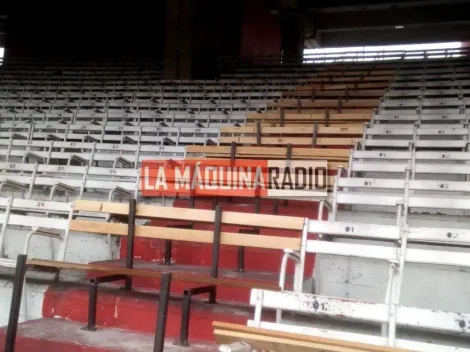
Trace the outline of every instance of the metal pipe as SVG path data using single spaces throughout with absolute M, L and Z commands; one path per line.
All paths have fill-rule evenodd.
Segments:
M 167 265 L 171 265 L 172 247 L 172 240 L 165 240 L 165 247 L 164 260 L 164 264 Z
M 186 347 L 189 346 L 188 338 L 189 332 L 190 310 L 191 308 L 191 295 L 186 292 L 185 292 L 183 297 L 182 304 L 182 310 L 181 321 L 180 334 L 179 341 L 175 341 L 175 345 L 184 346 Z
M 221 227 L 221 223 L 222 209 L 220 205 L 217 205 L 215 212 L 214 229 L 213 236 L 212 253 L 211 274 L 211 278 L 217 278 L 218 276 L 219 255 L 220 245 Z
M 172 274 L 170 273 L 163 273 L 161 280 L 160 289 L 160 298 L 158 307 L 156 331 L 153 352 L 163 352 L 164 348 L 165 335 L 167 318 L 170 291 Z
M 27 268 L 27 256 L 23 254 L 19 254 L 17 258 L 16 265 L 13 289 L 12 294 L 9 318 L 5 340 L 4 352 L 14 352 L 18 325 L 19 316 L 21 304 L 23 288 L 25 280 L 25 276 Z
M 126 263 L 126 269 L 133 269 L 134 253 L 135 228 L 136 206 L 136 199 L 130 199 L 129 202 L 128 228 L 127 244 Z M 128 276 L 125 283 L 125 290 L 132 290 L 132 277 Z
M 96 317 L 97 303 L 98 287 L 98 283 L 93 281 L 90 282 L 89 291 L 88 316 L 87 324 L 83 329 L 83 330 L 92 331 L 96 331 Z

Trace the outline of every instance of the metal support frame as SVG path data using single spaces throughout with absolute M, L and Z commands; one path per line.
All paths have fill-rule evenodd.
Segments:
M 171 261 L 172 255 L 172 240 L 165 240 L 165 246 L 164 261 L 163 265 L 167 265 L 168 266 L 172 264 L 172 259 Z M 178 225 L 178 224 L 166 226 L 169 228 L 189 229 L 193 229 L 194 225 L 193 223 L 188 223 L 190 224 L 182 224 Z
M 241 246 L 240 245 L 237 249 L 237 269 L 234 271 L 242 273 L 245 271 L 245 247 Z M 255 228 L 251 229 L 240 229 L 239 232 L 241 234 L 246 234 L 259 235 L 260 232 L 258 228 Z
M 189 346 L 188 338 L 189 332 L 190 315 L 191 305 L 191 300 L 192 296 L 209 293 L 208 304 L 216 304 L 216 291 L 217 287 L 214 285 L 208 285 L 184 290 L 182 302 L 182 309 L 181 320 L 180 335 L 179 339 L 173 344 L 186 347 Z
M 330 111 L 331 110 L 327 109 L 325 111 L 325 121 L 324 123 L 325 127 L 328 127 L 329 125 Z
M 136 199 L 130 199 L 129 202 L 128 228 L 127 244 L 126 261 L 126 269 L 133 269 L 134 257 L 134 252 L 135 230 L 136 206 Z M 125 290 L 132 291 L 132 277 L 126 277 L 125 286 Z
M 160 284 L 160 297 L 158 306 L 157 317 L 156 330 L 154 342 L 154 347 L 153 352 L 164 352 L 164 346 L 166 327 L 168 311 L 170 291 L 171 287 L 172 275 L 171 273 L 163 273 Z
M 316 148 L 317 146 L 318 129 L 318 124 L 319 123 L 315 122 L 313 127 L 312 144 L 312 148 Z
M 218 275 L 219 258 L 220 250 L 221 228 L 222 209 L 220 205 L 217 205 L 215 210 L 214 229 L 213 233 L 212 254 L 211 270 L 210 272 L 211 278 L 217 279 Z
M 15 273 L 10 309 L 9 318 L 5 340 L 4 352 L 14 352 L 19 318 L 24 286 L 26 272 L 27 270 L 27 255 L 21 254 L 17 256 Z
M 98 289 L 98 285 L 102 283 L 109 283 L 109 282 L 125 280 L 127 283 L 128 275 L 112 275 L 108 276 L 105 276 L 97 278 L 90 279 L 89 294 L 88 310 L 87 325 L 82 329 L 88 331 L 96 331 L 96 315 L 97 309 Z

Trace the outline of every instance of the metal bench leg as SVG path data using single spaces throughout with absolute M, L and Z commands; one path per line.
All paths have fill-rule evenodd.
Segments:
M 5 342 L 4 352 L 14 352 L 18 325 L 19 316 L 21 304 L 21 299 L 23 296 L 23 290 L 25 279 L 26 272 L 27 268 L 27 255 L 20 254 L 17 258 L 13 290 L 12 294 L 9 318 L 6 335 Z
M 172 273 L 164 273 L 161 279 L 160 292 L 160 298 L 158 307 L 157 320 L 157 324 L 153 352 L 164 352 L 164 344 L 166 328 L 169 301 Z

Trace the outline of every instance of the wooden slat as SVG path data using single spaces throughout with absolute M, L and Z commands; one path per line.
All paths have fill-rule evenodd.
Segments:
M 363 96 L 372 97 L 382 97 L 384 94 L 384 89 L 355 90 L 354 89 L 348 90 L 323 90 L 315 90 L 314 95 L 316 100 L 319 97 L 365 97 Z M 296 90 L 294 91 L 286 91 L 282 92 L 282 97 L 307 97 L 312 98 L 312 90 Z
M 261 214 L 239 213 L 237 212 L 223 211 L 221 220 L 223 224 L 272 228 L 277 228 L 291 230 L 302 230 L 304 221 L 304 218 L 298 217 Z M 213 222 L 215 218 L 215 211 L 211 210 L 193 209 L 166 207 L 138 204 L 136 208 L 136 216 L 140 218 L 154 219 L 158 218 L 165 219 L 172 219 L 186 221 L 209 222 Z M 82 200 L 76 200 L 74 203 L 74 211 L 98 212 L 119 215 L 128 215 L 129 211 L 129 206 L 125 203 L 102 202 Z
M 340 120 L 355 121 L 353 120 L 369 121 L 372 116 L 372 108 L 370 112 L 364 113 L 339 113 L 330 111 L 328 119 L 329 122 L 332 122 L 336 120 Z M 314 121 L 325 122 L 325 113 L 324 111 L 321 113 L 300 113 L 286 112 L 284 119 L 286 122 L 293 121 Z M 265 114 L 251 113 L 247 113 L 247 121 L 253 120 L 258 121 L 267 121 L 274 120 L 278 121 L 280 118 L 280 112 L 270 112 Z
M 282 126 L 281 125 L 280 120 L 272 120 L 272 122 L 266 121 L 260 122 L 261 127 L 312 127 L 312 122 L 295 121 L 284 122 Z M 344 127 L 363 128 L 365 122 L 351 122 L 349 123 L 345 121 L 332 120 L 334 121 L 330 121 L 329 126 L 337 126 L 342 128 Z M 244 125 L 247 127 L 252 127 L 258 124 L 255 122 L 248 122 Z M 316 121 L 319 127 L 324 127 L 324 120 L 322 121 Z
M 263 127 L 260 131 L 262 135 L 272 134 L 295 135 L 312 135 L 314 130 L 313 125 L 308 127 Z M 356 127 L 351 127 L 335 126 L 329 127 L 319 126 L 317 131 L 318 135 L 325 134 L 333 134 L 356 135 L 363 135 L 363 126 L 360 125 Z M 254 127 L 248 127 L 222 127 L 220 130 L 221 133 L 241 134 L 256 134 L 258 130 Z
M 340 149 L 310 148 L 292 148 L 292 157 L 302 157 L 309 158 L 313 157 L 320 158 L 339 157 L 348 160 L 349 158 L 350 150 Z M 283 157 L 287 156 L 287 148 L 281 147 L 245 147 L 241 146 L 236 148 L 236 152 L 237 156 L 250 155 L 257 155 L 260 157 L 264 157 L 268 155 L 272 156 L 273 155 Z M 191 145 L 187 147 L 187 153 L 210 153 L 224 155 L 230 155 L 231 149 L 229 146 L 203 146 Z
M 260 145 L 285 145 L 289 144 L 296 145 L 303 145 L 307 146 L 312 145 L 312 138 L 296 137 L 260 137 Z M 350 146 L 354 145 L 356 138 L 317 138 L 315 143 L 319 146 L 340 146 L 338 145 L 346 146 L 346 145 Z M 257 144 L 257 137 L 221 137 L 219 139 L 220 144 L 229 144 L 233 142 L 240 144 Z
M 329 83 L 338 82 L 342 83 L 347 82 L 371 82 L 380 81 L 387 82 L 391 81 L 394 77 L 393 75 L 386 75 L 380 76 L 370 75 L 372 76 L 346 77 L 332 77 L 332 79 L 325 77 L 316 77 L 307 79 L 307 82 L 312 83 L 322 83 L 320 82 Z
M 131 269 L 109 266 L 93 264 L 82 264 L 56 261 L 33 259 L 29 259 L 26 264 L 33 266 L 45 267 L 69 270 L 74 270 L 100 272 L 104 274 L 136 276 L 150 278 L 160 278 L 165 271 L 160 272 L 148 270 L 136 269 Z M 272 284 L 244 281 L 225 279 L 214 279 L 207 277 L 199 276 L 192 274 L 174 272 L 172 275 L 172 280 L 188 282 L 211 285 L 218 285 L 231 287 L 252 288 L 260 288 L 277 291 L 279 288 Z
M 405 350 L 393 347 L 385 346 L 380 346 L 356 342 L 305 335 L 245 326 L 243 325 L 217 322 L 213 322 L 215 340 L 220 344 L 229 344 L 238 341 L 243 341 L 249 343 L 252 348 L 265 349 L 271 351 L 281 352 L 288 351 L 314 351 L 355 352 L 359 351 L 370 352 L 410 352 Z
M 251 235 L 235 233 L 221 232 L 221 244 L 226 245 L 232 245 L 259 248 L 283 250 L 285 248 L 291 248 L 300 250 L 300 238 L 296 238 L 262 235 Z M 213 243 L 213 232 L 209 231 L 147 226 L 135 226 L 135 236 L 145 238 L 172 240 L 202 243 Z M 79 220 L 71 220 L 69 228 L 72 231 L 101 234 L 105 235 L 108 234 L 120 236 L 127 236 L 128 226 L 125 224 L 102 222 L 98 222 Z
M 371 76 L 378 75 L 382 76 L 387 75 L 393 75 L 395 74 L 395 70 L 391 69 L 385 70 L 387 69 L 377 70 L 357 70 L 355 69 L 350 71 L 346 70 L 332 70 L 331 68 L 327 68 L 329 69 L 325 71 L 321 71 L 316 74 L 320 77 L 331 76 Z
M 330 84 L 326 83 L 322 84 L 309 84 L 301 86 L 296 87 L 296 90 L 301 91 L 312 91 L 313 89 L 330 90 L 343 90 L 347 88 L 350 89 L 377 89 L 382 88 L 384 89 L 389 87 L 390 83 L 388 82 L 375 82 L 359 83 L 346 83 Z
M 310 99 L 300 99 L 301 105 L 302 108 L 319 107 L 326 107 L 335 108 L 338 104 L 338 99 L 317 99 L 313 101 Z M 348 100 L 343 100 L 341 103 L 342 107 L 374 107 L 380 104 L 380 99 L 350 99 Z M 298 107 L 298 99 L 283 99 L 278 102 L 268 103 L 268 107 Z

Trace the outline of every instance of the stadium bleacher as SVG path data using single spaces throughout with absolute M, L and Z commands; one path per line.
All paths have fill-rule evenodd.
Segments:
M 469 68 L 468 59 L 408 60 L 374 63 L 240 67 L 222 75 L 218 80 L 190 81 L 163 81 L 159 64 L 116 62 L 80 65 L 57 61 L 37 62 L 19 58 L 3 64 L 0 75 L 0 206 L 1 210 L 0 267 L 16 268 L 15 292 L 21 297 L 12 303 L 13 325 L 31 319 L 58 317 L 81 323 L 87 320 L 89 330 L 102 325 L 165 335 L 165 323 L 156 324 L 155 300 L 106 291 L 97 298 L 98 284 L 123 282 L 135 291 L 160 291 L 159 308 L 168 309 L 166 335 L 184 345 L 194 341 L 212 341 L 212 320 L 240 325 L 214 324 L 215 339 L 224 344 L 236 342 L 242 331 L 253 341 L 273 331 L 304 336 L 313 344 L 328 339 L 344 339 L 344 350 L 381 351 L 408 349 L 420 351 L 467 351 L 470 322 L 468 296 L 470 181 Z M 327 160 L 331 183 L 325 195 L 304 199 L 246 199 L 224 196 L 216 191 L 196 199 L 153 197 L 142 194 L 141 164 L 146 161 L 184 161 L 196 158 L 242 160 Z M 71 286 L 51 292 L 41 315 L 31 308 L 31 287 L 25 279 L 26 268 L 85 271 L 80 280 L 91 284 L 90 292 L 73 284 L 63 272 L 60 278 Z M 123 313 L 126 308 L 106 306 L 105 300 L 122 299 L 133 313 Z M 190 297 L 209 293 L 209 305 Z M 169 271 L 173 276 L 171 288 L 167 280 Z M 425 299 L 422 291 L 433 291 Z

